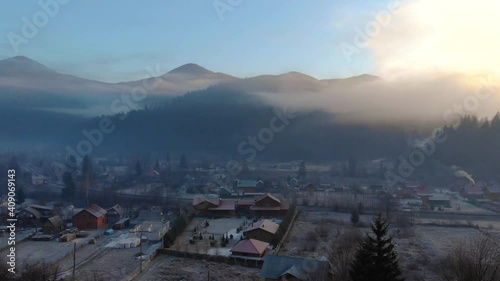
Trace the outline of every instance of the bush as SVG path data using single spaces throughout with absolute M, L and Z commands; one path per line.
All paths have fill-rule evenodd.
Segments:
M 438 266 L 438 270 L 442 275 L 445 280 L 450 280 L 464 281 L 468 280 L 481 281 L 500 280 L 500 244 L 495 238 L 482 234 L 481 236 L 473 238 L 466 242 L 459 243 L 448 251 L 447 257 L 440 261 Z

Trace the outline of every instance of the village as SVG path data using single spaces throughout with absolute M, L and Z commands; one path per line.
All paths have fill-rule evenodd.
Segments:
M 240 175 L 231 176 L 215 164 L 190 162 L 191 169 L 177 167 L 166 161 L 152 161 L 149 165 L 126 164 L 121 160 L 92 159 L 93 179 L 91 187 L 85 191 L 85 180 L 80 168 L 72 172 L 78 188 L 72 204 L 59 198 L 69 184 L 60 180 L 53 165 L 17 164 L 23 172 L 23 192 L 27 195 L 15 207 L 18 227 L 16 248 L 19 267 L 43 263 L 57 265 L 57 276 L 62 280 L 116 280 L 206 280 L 207 273 L 214 280 L 224 280 L 228 274 L 234 274 L 233 280 L 329 280 L 337 280 L 341 264 L 334 253 L 347 237 L 358 237 L 369 231 L 369 223 L 379 213 L 390 218 L 402 265 L 407 273 L 407 280 L 438 280 L 430 260 L 446 255 L 446 246 L 483 233 L 500 237 L 500 186 L 494 182 L 475 182 L 459 177 L 453 185 L 435 187 L 416 181 L 406 181 L 390 187 L 384 180 L 371 177 L 332 176 L 330 170 L 320 165 L 305 165 L 303 161 L 246 167 Z M 1 226 L 0 253 L 7 255 L 7 228 Z M 5 222 L 7 204 L 4 200 L 0 214 Z

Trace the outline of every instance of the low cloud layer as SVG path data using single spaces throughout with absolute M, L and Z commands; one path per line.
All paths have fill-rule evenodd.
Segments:
M 480 117 L 488 117 L 494 115 L 500 107 L 500 101 L 498 94 L 500 89 L 498 81 L 494 76 L 443 75 L 438 77 L 426 78 L 413 77 L 409 78 L 401 78 L 395 81 L 388 81 L 381 79 L 373 81 L 340 81 L 327 83 L 323 81 L 318 81 L 322 86 L 314 91 L 298 88 L 294 90 L 268 92 L 262 91 L 258 95 L 276 105 L 284 105 L 297 110 L 324 110 L 332 113 L 341 121 L 351 123 L 378 124 L 389 124 L 396 125 L 407 124 L 430 125 L 435 126 L 455 123 L 459 116 L 468 114 Z

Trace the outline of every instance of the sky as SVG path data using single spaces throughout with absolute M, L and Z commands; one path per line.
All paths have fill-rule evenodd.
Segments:
M 217 72 L 222 72 L 241 77 L 299 71 L 320 79 L 349 77 L 366 73 L 377 75 L 389 80 L 412 77 L 431 77 L 438 74 L 498 75 L 497 67 L 500 63 L 500 38 L 498 34 L 500 1 L 494 0 L 403 0 L 399 1 L 375 0 L 316 0 L 312 1 L 292 0 L 194 0 L 146 1 L 112 0 L 106 1 L 41 0 L 37 1 L 9 1 L 3 4 L 0 13 L 0 59 L 21 55 L 34 59 L 58 71 L 101 81 L 116 82 L 148 77 L 146 67 L 156 66 L 165 72 L 186 63 L 196 63 Z M 26 25 L 40 23 L 33 34 L 25 34 Z M 46 12 L 43 2 L 57 8 L 55 12 Z M 43 14 L 47 15 L 47 21 L 43 22 Z
M 363 28 L 373 17 L 372 13 L 385 8 L 389 1 L 335 0 L 302 1 L 298 0 L 277 1 L 255 0 L 209 0 L 133 1 L 122 0 L 100 1 L 95 0 L 85 1 L 64 0 L 65 4 L 60 4 L 61 0 L 41 0 L 37 1 L 10 1 L 3 3 L 0 12 L 0 59 L 21 55 L 34 59 L 58 71 L 101 81 L 116 82 L 142 78 L 148 76 L 145 67 L 158 64 L 164 72 L 186 63 L 196 63 L 214 71 L 227 73 L 240 77 L 246 77 L 264 74 L 277 74 L 292 71 L 299 71 L 320 79 L 354 76 L 375 71 L 371 53 L 363 50 L 347 61 L 339 46 L 340 42 L 352 42 L 356 27 Z M 22 30 L 25 25 L 23 18 L 34 24 L 37 15 L 45 11 L 39 3 L 58 3 L 58 10 L 48 17 L 47 23 L 41 26 L 32 38 L 23 37 Z M 13 33 L 27 40 L 16 44 L 18 50 L 13 49 Z

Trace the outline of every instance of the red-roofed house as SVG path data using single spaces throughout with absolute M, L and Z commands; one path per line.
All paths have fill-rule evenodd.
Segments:
M 224 199 L 216 198 L 194 198 L 193 201 L 193 206 L 194 208 L 200 216 L 214 216 L 219 217 L 230 216 L 234 216 L 236 208 L 235 205 L 235 200 Z
M 209 208 L 218 206 L 220 203 L 220 198 L 194 198 L 192 203 L 193 207 L 198 215 L 203 216 L 208 216 L 210 215 Z
M 107 211 L 95 204 L 92 205 L 82 210 L 73 216 L 73 225 L 80 229 L 98 229 L 104 226 L 105 224 L 106 215 Z
M 265 253 L 269 244 L 269 243 L 253 239 L 249 239 L 247 240 L 242 240 L 231 249 L 232 255 L 244 256 L 257 257 L 262 257 Z
M 238 199 L 236 202 L 236 211 L 239 213 L 246 213 L 246 214 L 250 213 L 250 207 L 254 205 L 254 200 L 252 199 Z
M 254 239 L 270 243 L 272 240 L 274 235 L 277 231 L 279 227 L 279 225 L 272 221 L 264 219 L 257 222 L 252 223 L 250 226 L 243 231 L 244 235 L 251 239 Z
M 483 183 L 479 182 L 477 182 L 473 184 L 472 183 L 465 185 L 461 191 L 461 195 L 466 198 L 469 199 L 482 199 L 484 195 L 484 191 L 485 187 Z
M 281 202 L 278 198 L 268 193 L 257 197 L 253 200 L 241 199 L 237 200 L 214 198 L 193 198 L 193 206 L 198 216 L 234 216 L 236 212 L 241 213 L 246 213 L 250 212 L 256 216 L 285 216 L 289 208 L 289 204 L 286 202 Z
M 255 199 L 254 205 L 250 207 L 251 212 L 256 216 L 280 216 L 285 215 L 289 208 L 289 204 L 280 200 L 268 192 L 267 194 L 260 196 Z

